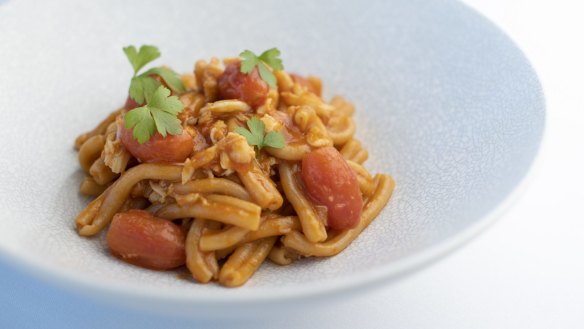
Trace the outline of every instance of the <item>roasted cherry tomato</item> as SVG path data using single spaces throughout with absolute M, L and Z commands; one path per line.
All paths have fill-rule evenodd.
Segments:
M 159 270 L 166 270 L 178 267 L 185 264 L 185 234 L 178 226 L 167 220 L 158 218 L 143 210 L 130 210 L 124 213 L 119 213 L 115 215 L 110 225 L 106 238 L 109 248 L 114 255 L 129 263 L 143 267 Z
M 316 203 L 323 205 L 327 207 L 327 212 L 328 226 L 333 229 L 339 230 L 353 228 L 358 224 L 361 212 L 363 206 L 363 202 L 358 183 L 357 178 L 340 153 L 333 147 L 325 147 L 310 152 L 303 158 L 302 163 L 301 177 L 307 192 Z
M 185 130 L 179 135 L 172 135 L 168 134 L 164 137 L 158 133 L 154 134 L 146 143 L 141 144 L 133 137 L 132 130 L 122 127 L 120 133 L 120 139 L 125 148 L 135 157 L 142 162 L 156 162 L 177 163 L 182 162 L 192 153 L 194 145 L 193 139 Z
M 126 102 L 124 106 L 124 109 L 129 110 L 131 110 L 140 106 L 139 104 L 130 97 L 128 95 Z
M 267 98 L 269 89 L 267 83 L 262 80 L 256 66 L 250 74 L 240 73 L 241 62 L 235 62 L 228 65 L 225 69 L 224 73 L 219 77 L 218 82 L 219 95 L 221 99 L 238 99 L 245 102 L 252 107 L 256 108 L 264 104 Z

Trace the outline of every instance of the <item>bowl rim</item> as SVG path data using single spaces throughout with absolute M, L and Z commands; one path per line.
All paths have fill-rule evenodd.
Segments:
M 136 284 L 120 283 L 113 280 L 96 280 L 80 275 L 74 271 L 26 253 L 19 254 L 18 250 L 0 244 L 0 261 L 26 272 L 42 281 L 52 283 L 65 289 L 81 293 L 88 296 L 124 303 L 141 304 L 151 304 L 151 302 L 160 302 L 169 303 L 164 306 L 209 306 L 242 305 L 251 306 L 327 297 L 343 294 L 362 292 L 381 284 L 393 281 L 438 261 L 469 241 L 491 225 L 515 204 L 524 194 L 539 170 L 542 160 L 542 149 L 547 137 L 546 102 L 542 85 L 533 66 L 521 48 L 496 24 L 487 17 L 461 1 L 455 1 L 466 10 L 478 16 L 497 30 L 524 59 L 525 64 L 535 79 L 541 105 L 542 125 L 533 158 L 527 170 L 513 189 L 496 207 L 469 226 L 434 245 L 407 256 L 354 275 L 323 281 L 313 282 L 285 287 L 265 289 L 249 290 L 242 293 L 234 294 L 228 289 L 215 291 L 211 294 L 194 294 L 190 292 L 158 287 L 145 288 Z

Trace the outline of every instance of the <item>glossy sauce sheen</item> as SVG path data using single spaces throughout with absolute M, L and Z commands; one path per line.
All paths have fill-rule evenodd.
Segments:
M 238 99 L 245 102 L 254 108 L 256 108 L 264 104 L 267 99 L 269 89 L 267 84 L 260 77 L 260 76 L 256 67 L 250 74 L 240 73 L 241 62 L 236 62 L 227 65 L 223 74 L 219 77 L 218 82 L 219 95 L 221 99 Z
M 140 210 L 129 210 L 128 212 L 116 214 L 111 223 L 106 238 L 109 248 L 114 255 L 129 263 L 143 267 L 159 270 L 166 270 L 178 267 L 185 264 L 185 235 L 180 227 L 169 221 L 155 217 L 146 211 Z
M 333 147 L 326 147 L 312 151 L 303 158 L 302 165 L 301 176 L 307 192 L 316 202 L 327 207 L 327 214 L 328 226 L 333 229 L 338 230 L 353 228 L 358 224 L 363 204 L 362 198 L 357 179 L 355 175 L 339 152 Z

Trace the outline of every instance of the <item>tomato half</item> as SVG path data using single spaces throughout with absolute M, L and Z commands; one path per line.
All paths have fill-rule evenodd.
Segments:
M 327 207 L 327 214 L 328 226 L 333 229 L 339 230 L 353 228 L 358 224 L 363 205 L 363 201 L 356 176 L 346 162 L 340 153 L 333 147 L 324 147 L 310 152 L 303 158 L 302 163 L 301 177 L 307 192 L 313 200 L 317 203 Z
M 158 218 L 143 210 L 130 210 L 124 213 L 119 213 L 115 215 L 110 225 L 106 238 L 109 248 L 114 255 L 129 263 L 143 267 L 159 270 L 165 270 L 175 268 L 185 264 L 185 235 L 180 227 L 167 220 Z
M 253 71 L 247 74 L 241 72 L 241 62 L 235 62 L 226 66 L 225 70 L 218 80 L 219 95 L 221 99 L 238 99 L 246 103 L 252 107 L 256 108 L 262 105 L 266 102 L 269 89 L 267 83 L 262 80 L 258 72 L 257 67 L 255 67 Z
M 123 145 L 132 155 L 142 162 L 155 162 L 178 163 L 183 162 L 193 151 L 194 144 L 193 139 L 184 129 L 180 135 L 172 135 L 168 134 L 164 137 L 158 133 L 154 134 L 149 140 L 141 144 L 134 138 L 132 130 L 122 127 L 120 133 L 120 138 Z

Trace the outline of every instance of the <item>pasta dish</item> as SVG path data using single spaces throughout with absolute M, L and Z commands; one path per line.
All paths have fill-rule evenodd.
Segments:
M 341 253 L 372 222 L 389 200 L 394 187 L 394 180 L 387 174 L 370 174 L 363 166 L 369 153 L 355 137 L 354 105 L 337 95 L 328 102 L 322 98 L 322 81 L 314 76 L 305 77 L 284 71 L 279 49 L 273 48 L 257 55 L 247 49 L 236 58 L 203 60 L 196 61 L 193 74 L 179 75 L 165 65 L 139 72 L 161 54 L 155 46 L 129 47 L 123 49 L 133 68 L 128 97 L 124 106 L 110 114 L 92 130 L 79 136 L 74 142 L 85 177 L 79 189 L 82 194 L 95 197 L 76 218 L 76 229 L 81 236 L 90 237 L 104 232 L 109 250 L 116 257 L 128 263 L 156 270 L 167 270 L 186 266 L 196 281 L 202 283 L 217 281 L 224 286 L 233 287 L 243 285 L 267 258 L 275 264 L 288 265 L 302 257 L 327 257 Z

